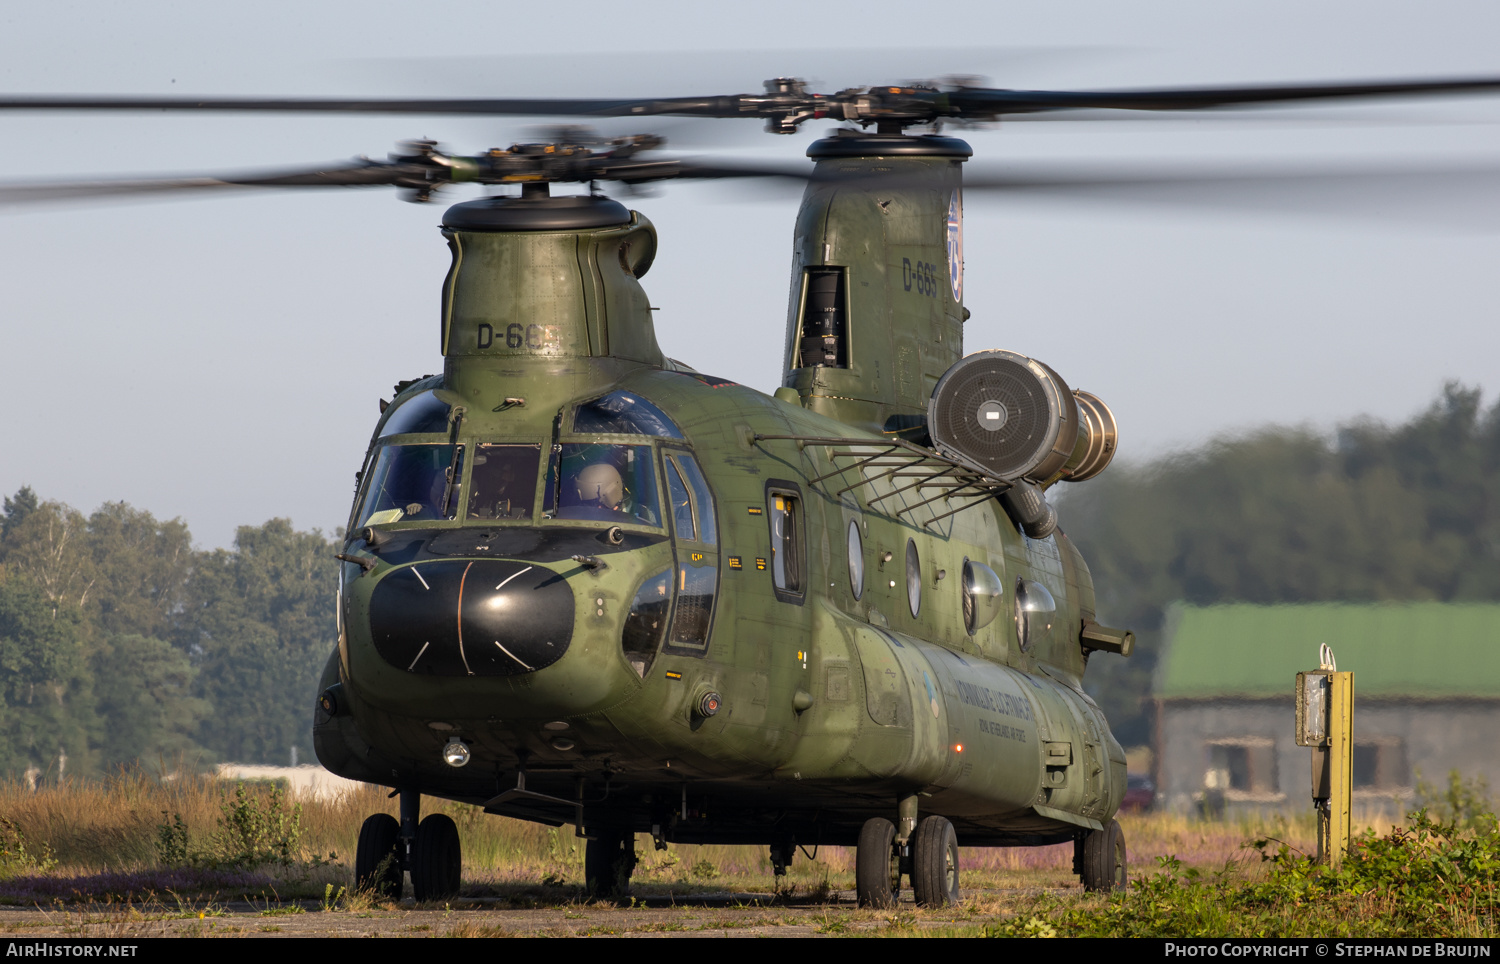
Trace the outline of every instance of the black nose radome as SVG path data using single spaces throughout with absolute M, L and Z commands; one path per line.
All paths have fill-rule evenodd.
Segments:
M 509 560 L 448 560 L 408 565 L 388 573 L 373 590 L 370 605 L 370 626 L 375 648 L 386 662 L 412 673 L 443 676 L 514 676 L 544 668 L 559 659 L 569 646 L 574 620 L 574 596 L 564 577 L 547 568 Z

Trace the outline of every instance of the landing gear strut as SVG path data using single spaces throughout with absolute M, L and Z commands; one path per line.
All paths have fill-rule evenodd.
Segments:
M 605 900 L 619 900 L 629 895 L 630 879 L 636 863 L 634 833 L 625 830 L 611 829 L 602 831 L 587 840 L 585 851 L 585 873 L 587 889 L 591 898 Z
M 387 900 L 398 900 L 402 897 L 404 872 L 410 871 L 415 899 L 420 902 L 445 899 L 456 895 L 460 889 L 462 862 L 461 844 L 456 825 L 447 815 L 434 814 L 419 822 L 420 793 L 403 788 L 400 792 L 401 821 L 387 814 L 372 814 L 362 825 L 356 849 L 355 869 L 356 885 L 360 890 L 372 891 Z
M 770 856 L 774 876 L 779 878 L 786 875 L 795 855 L 795 841 L 789 837 L 770 846 Z
M 898 809 L 903 828 L 914 827 L 903 847 L 895 825 L 884 817 L 872 818 L 864 824 L 859 837 L 856 858 L 856 888 L 859 907 L 890 908 L 898 903 L 902 873 L 909 874 L 916 904 L 926 907 L 943 907 L 960 900 L 959 875 L 959 852 L 955 829 L 945 817 L 932 815 L 917 821 L 914 798 L 903 798 Z

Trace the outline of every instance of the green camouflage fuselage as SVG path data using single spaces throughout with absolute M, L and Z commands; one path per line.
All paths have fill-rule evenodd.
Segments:
M 692 371 L 660 354 L 640 281 L 656 249 L 650 222 L 603 199 L 582 200 L 551 222 L 545 210 L 562 199 L 470 202 L 444 220 L 455 261 L 443 291 L 443 374 L 406 385 L 384 413 L 363 472 L 340 586 L 340 642 L 321 683 L 337 693 L 335 712 L 319 709 L 314 727 L 319 759 L 343 776 L 479 804 L 526 819 L 621 826 L 683 841 L 853 843 L 865 818 L 891 813 L 895 796 L 920 791 L 922 811 L 949 816 L 965 844 L 1049 843 L 1110 820 L 1125 789 L 1124 755 L 1081 683 L 1086 658 L 1079 634 L 1095 614 L 1090 572 L 1065 535 L 1027 539 L 993 497 L 961 511 L 877 467 L 857 469 L 833 447 L 800 439 L 915 437 L 933 383 L 962 353 L 961 289 L 950 276 L 947 227 L 966 150 L 942 139 L 913 156 L 882 156 L 865 140 L 836 144 L 818 165 L 840 175 L 809 186 L 797 226 L 785 385 L 774 397 Z M 835 270 L 837 328 L 824 365 L 807 365 L 809 279 Z M 986 565 L 1005 588 L 998 615 L 972 632 L 963 594 L 966 563 Z M 1014 588 L 1024 580 L 1044 586 L 1057 604 L 1049 625 L 1020 645 Z M 583 502 L 576 466 L 592 458 L 620 474 L 630 499 Z M 395 491 L 401 451 L 434 467 L 431 486 L 407 505 Z M 500 465 L 536 466 L 528 487 L 507 476 L 508 497 L 495 501 Z M 456 738 L 473 754 L 462 768 L 443 762 L 443 747 Z M 904 173 L 894 190 L 862 174 L 871 167 Z

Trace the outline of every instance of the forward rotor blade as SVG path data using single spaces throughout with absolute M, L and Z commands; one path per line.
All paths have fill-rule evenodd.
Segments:
M 651 99 L 494 99 L 472 98 L 433 99 L 301 98 L 232 98 L 45 96 L 0 96 L 0 110 L 83 111 L 114 111 L 318 112 L 522 116 L 642 116 L 668 114 L 695 116 L 742 116 L 728 97 Z
M 1031 162 L 999 168 L 969 168 L 964 175 L 964 191 L 970 195 L 995 192 L 1011 196 L 1120 202 L 1223 210 L 1236 209 L 1387 219 L 1394 217 L 1431 223 L 1500 229 L 1500 165 L 1371 167 L 1349 169 L 1211 170 L 1177 164 L 1112 171 L 1097 165 Z M 431 184 L 432 166 L 403 161 L 365 161 L 347 166 L 230 175 L 0 184 L 0 207 L 230 190 L 379 186 L 415 187 Z M 927 183 L 897 174 L 862 171 L 818 174 L 812 165 L 719 162 L 712 159 L 601 158 L 594 179 L 632 184 L 669 180 L 704 179 L 783 182 L 795 185 L 821 180 L 879 192 L 881 186 L 896 190 Z
M 0 206 L 152 195 L 182 194 L 215 190 L 265 188 L 336 187 L 381 186 L 397 183 L 403 174 L 409 174 L 403 165 L 370 161 L 350 166 L 257 174 L 21 183 L 0 184 Z
M 427 180 L 435 168 L 416 163 L 366 161 L 355 165 L 275 172 L 226 175 L 44 182 L 0 184 L 0 208 L 36 204 L 180 194 L 219 190 L 385 186 L 415 187 L 444 182 Z M 685 159 L 625 159 L 614 163 L 602 156 L 594 179 L 631 184 L 676 179 L 739 179 L 780 178 L 800 183 L 810 179 L 812 165 L 787 166 L 723 163 Z
M 768 178 L 789 180 L 800 184 L 814 179 L 814 169 L 810 164 L 788 165 L 769 165 L 718 163 L 702 160 L 685 159 L 660 163 L 672 165 L 677 172 L 674 177 L 685 179 L 751 179 Z M 643 180 L 644 178 L 619 177 L 620 180 Z

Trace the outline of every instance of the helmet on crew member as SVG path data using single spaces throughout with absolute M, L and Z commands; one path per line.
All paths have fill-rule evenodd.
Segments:
M 610 509 L 618 508 L 625 499 L 625 490 L 623 480 L 618 470 L 606 463 L 597 463 L 588 466 L 578 473 L 575 484 L 577 495 L 580 501 Z

